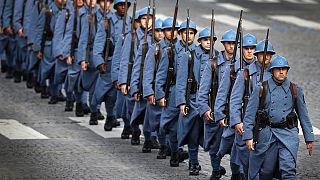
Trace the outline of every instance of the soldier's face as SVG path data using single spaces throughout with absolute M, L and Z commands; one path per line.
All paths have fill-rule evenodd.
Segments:
M 148 30 L 152 28 L 152 16 L 150 16 L 150 14 L 148 19 L 148 15 L 145 15 L 140 18 L 141 27 L 144 29 L 148 29 Z M 146 28 L 147 24 L 147 20 L 148 22 L 148 28 Z
M 206 50 L 208 50 L 209 52 L 210 48 L 210 37 L 205 37 L 207 38 L 202 38 L 200 41 L 201 46 Z M 214 40 L 213 43 L 214 45 Z
M 66 4 L 66 0 L 55 0 L 56 3 L 60 5 L 63 5 L 61 4 L 65 5 Z
M 106 4 L 106 10 L 109 10 L 111 5 L 111 1 L 109 0 L 108 0 Z M 103 9 L 105 8 L 105 4 L 103 0 L 101 2 L 100 0 L 100 4 L 99 2 L 101 9 Z
M 83 0 L 77 0 L 78 6 L 78 7 L 82 7 L 84 3 Z
M 171 29 L 165 29 L 164 32 L 164 37 L 169 40 L 171 40 Z M 177 29 L 175 29 L 174 34 L 173 40 L 174 39 L 176 39 L 178 35 L 178 33 Z
M 263 55 L 264 57 L 263 51 L 262 53 L 258 53 L 257 56 L 258 60 L 258 64 L 261 66 L 263 62 Z M 266 66 L 270 63 L 272 56 L 270 53 L 266 53 L 266 57 L 265 64 Z
M 117 4 L 115 8 L 117 12 L 118 15 L 120 16 L 124 16 L 125 14 L 125 3 L 120 3 L 118 4 Z
M 193 42 L 195 37 L 195 33 L 193 29 L 189 29 L 189 36 L 188 40 L 186 40 L 187 36 L 187 30 L 183 30 L 181 34 L 181 35 L 183 42 L 188 42 L 188 44 L 192 44 L 192 42 Z
M 235 42 L 224 42 L 223 44 L 226 52 L 229 54 L 233 54 L 235 46 Z
M 163 38 L 163 34 L 161 30 L 155 30 L 155 38 L 158 42 L 159 41 Z
M 96 6 L 97 1 L 96 0 L 92 0 L 92 7 L 91 5 L 92 8 Z M 89 8 L 90 5 L 90 0 L 86 0 L 86 3 Z
M 273 68 L 272 71 L 273 76 L 275 80 L 279 82 L 283 82 L 286 78 L 288 73 L 288 68 Z
M 255 47 L 251 46 L 246 46 L 248 47 L 243 47 L 243 55 L 245 59 L 250 61 L 251 60 L 254 58 Z

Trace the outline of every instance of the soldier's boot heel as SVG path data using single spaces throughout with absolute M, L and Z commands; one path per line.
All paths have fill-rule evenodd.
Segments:
M 121 134 L 121 139 L 129 139 L 130 138 L 130 134 L 132 134 L 131 127 L 129 126 L 124 126 L 124 128 Z
M 189 159 L 189 155 L 188 152 L 183 150 L 184 149 L 180 149 L 178 150 L 179 156 L 179 162 L 183 162 L 185 160 Z
M 51 100 L 47 103 L 50 104 L 57 104 L 59 100 L 57 96 L 53 96 L 49 99 Z
M 2 73 L 6 73 L 8 68 L 7 63 L 5 61 L 1 60 L 1 71 Z
M 100 110 L 98 110 L 97 113 L 97 119 L 100 120 L 104 120 L 105 118 L 102 114 Z
M 160 148 L 159 153 L 158 151 L 157 159 L 166 159 L 167 149 L 168 149 L 166 145 L 161 145 Z
M 210 180 L 220 180 L 221 176 L 220 171 L 212 171 L 212 175 L 210 176 Z
M 82 107 L 82 103 L 76 103 L 76 107 L 75 112 L 76 117 L 83 117 L 84 115 L 83 108 Z
M 90 116 L 89 125 L 98 125 L 97 114 L 98 113 L 92 112 Z
M 34 87 L 35 83 L 33 74 L 32 73 L 28 73 L 27 76 L 26 87 L 30 89 Z
M 20 83 L 21 81 L 21 77 L 22 73 L 17 71 L 14 73 L 14 83 Z
M 179 167 L 179 153 L 177 152 L 175 152 L 171 154 L 170 165 L 170 167 Z
M 8 66 L 7 72 L 5 77 L 6 79 L 10 79 L 13 78 L 13 68 L 9 67 Z
M 199 174 L 199 173 L 201 170 L 201 166 L 198 164 L 191 164 L 189 172 L 189 175 L 194 176 L 200 175 Z
M 242 173 L 238 173 L 240 174 L 232 174 L 231 179 L 232 180 L 244 180 L 244 174 Z
M 113 124 L 112 120 L 111 120 L 107 118 L 104 125 L 104 130 L 107 131 L 112 131 L 113 126 L 111 125 Z
M 132 133 L 131 144 L 132 145 L 140 145 L 140 137 L 141 131 L 139 130 L 140 131 L 135 131 Z
M 73 101 L 66 101 L 65 110 L 67 112 L 73 111 L 73 105 L 74 107 Z
M 143 147 L 142 148 L 142 152 L 145 153 L 151 153 L 151 146 L 152 142 L 150 141 L 145 141 Z

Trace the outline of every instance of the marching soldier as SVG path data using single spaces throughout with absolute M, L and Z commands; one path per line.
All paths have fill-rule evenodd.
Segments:
M 4 17 L 5 2 L 7 2 L 4 0 L 0 0 L 0 55 L 1 67 L 1 71 L 2 73 L 6 73 L 7 71 L 7 67 L 8 67 L 7 63 L 6 50 L 7 38 L 5 34 L 4 33 L 3 23 L 4 21 L 3 17 Z
M 180 27 L 179 32 L 182 37 L 182 42 L 186 49 L 186 53 L 184 53 L 182 57 L 178 59 L 177 71 L 176 90 L 176 104 L 180 109 L 180 115 L 178 121 L 178 143 L 179 147 L 188 144 L 189 162 L 189 175 L 199 175 L 199 171 L 201 170 L 198 159 L 198 149 L 200 144 L 202 147 L 203 139 L 203 122 L 198 113 L 197 108 L 197 93 L 200 82 L 201 74 L 201 65 L 203 70 L 205 63 L 206 59 L 201 63 L 201 56 L 204 52 L 201 45 L 195 47 L 194 40 L 196 33 L 197 33 L 196 24 L 189 20 L 185 20 L 187 21 L 182 22 Z M 203 38 L 203 33 L 202 31 L 199 37 L 198 42 Z
M 249 168 L 248 179 L 272 179 L 275 173 L 279 172 L 282 179 L 296 179 L 296 169 L 297 155 L 299 143 L 298 128 L 298 118 L 301 125 L 302 129 L 310 157 L 312 153 L 312 143 L 314 140 L 314 136 L 311 123 L 308 114 L 306 104 L 303 93 L 300 87 L 287 78 L 288 71 L 290 67 L 287 60 L 283 57 L 278 55 L 273 58 L 270 64 L 270 70 L 272 77 L 255 87 L 250 98 L 245 115 L 243 129 L 243 139 L 250 151 Z M 256 119 L 257 114 L 261 117 Z M 254 128 L 260 129 L 256 132 Z

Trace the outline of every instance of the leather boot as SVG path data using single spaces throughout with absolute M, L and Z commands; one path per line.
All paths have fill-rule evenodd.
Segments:
M 83 117 L 84 115 L 83 108 L 82 107 L 82 103 L 76 103 L 76 107 L 75 112 L 76 117 Z
M 191 164 L 190 170 L 189 171 L 189 175 L 194 176 L 195 176 L 199 175 L 200 169 L 201 171 L 201 166 L 198 164 Z
M 177 152 L 173 152 L 172 154 L 171 152 L 170 166 L 171 167 L 179 167 L 179 153 Z
M 166 159 L 167 149 L 168 149 L 166 145 L 161 145 L 159 151 L 158 152 L 157 159 Z
M 145 153 L 151 153 L 151 148 L 152 142 L 150 141 L 145 141 L 143 147 L 142 148 L 142 152 Z
M 129 139 L 130 134 L 132 134 L 132 131 L 130 126 L 124 126 L 124 128 L 121 134 L 121 139 Z
M 89 125 L 98 125 L 97 113 L 96 112 L 92 112 L 90 116 Z
M 65 110 L 66 111 L 68 112 L 73 111 L 73 107 L 74 105 L 73 101 L 66 101 Z
M 140 145 L 140 139 L 141 131 L 139 130 L 137 131 L 133 131 L 131 141 L 131 145 Z

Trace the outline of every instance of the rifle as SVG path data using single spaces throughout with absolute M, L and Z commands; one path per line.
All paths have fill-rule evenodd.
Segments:
M 165 93 L 165 106 L 166 104 L 166 103 L 169 99 L 169 91 L 170 87 L 174 80 L 175 76 L 174 69 L 174 53 L 175 46 L 173 41 L 176 22 L 177 21 L 178 5 L 179 0 L 176 0 L 176 2 L 173 21 L 171 32 L 171 36 L 170 43 L 167 49 L 169 64 L 167 74 L 166 81 L 164 89 Z
M 104 60 L 108 60 L 107 59 L 109 56 L 110 47 L 111 39 L 110 34 L 111 36 L 111 28 L 109 24 L 109 19 L 107 20 L 108 24 L 107 22 L 106 34 L 107 34 L 105 46 Z M 104 11 L 103 9 L 104 13 L 104 20 L 108 19 L 107 18 L 106 8 L 107 0 L 104 0 Z M 111 53 L 110 55 L 112 56 Z
M 48 4 L 48 0 L 45 0 L 45 23 L 44 30 L 43 32 L 41 41 L 40 46 L 41 47 L 40 50 L 42 53 L 44 52 L 45 42 L 47 40 L 48 36 L 51 36 L 52 39 L 53 35 L 53 34 L 50 27 L 51 19 L 51 9 L 50 9 Z
M 132 70 L 134 61 L 133 57 L 134 59 L 134 48 L 136 36 L 136 32 L 134 28 L 134 22 L 136 10 L 137 2 L 136 0 L 134 1 L 133 12 L 132 19 L 131 32 L 132 36 L 130 48 L 130 53 L 128 66 L 127 83 L 127 91 L 129 91 L 129 89 L 131 78 Z
M 152 11 L 153 9 L 152 23 L 152 35 L 151 44 L 154 44 L 155 36 L 155 14 L 156 16 L 155 11 L 156 11 L 155 6 L 155 0 L 153 0 L 153 6 Z
M 127 16 L 128 4 L 128 0 L 125 0 L 125 12 L 123 20 L 122 29 L 122 45 L 124 43 L 125 35 L 126 20 Z M 135 0 L 135 4 L 136 2 L 136 0 Z M 134 20 L 135 19 L 131 20 L 134 21 Z M 135 13 L 135 10 L 134 11 Z
M 247 106 L 249 101 L 250 93 L 249 89 L 250 83 L 249 71 L 248 68 L 245 68 L 244 71 L 244 88 L 245 86 L 244 93 L 244 102 L 242 108 L 242 121 L 244 118 Z
M 209 57 L 211 65 L 212 73 L 212 77 L 211 88 L 209 96 L 209 105 L 211 109 L 211 117 L 215 116 L 214 115 L 214 108 L 216 96 L 218 88 L 218 82 L 217 67 L 217 63 L 215 60 L 216 57 L 215 56 L 213 52 L 214 52 L 214 42 L 215 24 L 214 13 L 214 9 L 212 9 L 211 29 L 210 40 L 210 46 Z
M 78 0 L 74 0 L 73 3 L 75 13 L 74 18 L 73 32 L 72 35 L 71 47 L 71 51 L 70 55 L 73 61 L 75 60 L 75 49 L 76 49 L 78 44 L 77 29 L 77 25 L 78 9 Z
M 142 52 L 140 68 L 139 79 L 139 83 L 138 87 L 139 89 L 138 93 L 137 100 L 140 101 L 142 94 L 142 90 L 143 90 L 142 86 L 143 80 L 144 64 L 146 56 L 148 50 L 148 46 L 147 37 L 149 24 L 150 8 L 150 0 L 148 1 L 148 5 L 147 18 L 146 26 L 144 34 L 144 38 L 142 46 Z
M 186 102 L 185 110 L 184 108 L 186 114 L 188 114 L 188 113 L 190 109 L 190 102 L 189 102 L 191 91 L 192 86 L 194 82 L 193 70 L 194 62 L 194 55 L 191 51 L 189 55 L 188 53 L 188 77 L 186 90 L 186 94 L 185 98 Z M 188 41 L 189 39 L 189 35 L 190 27 L 189 29 L 190 23 L 189 9 L 187 9 L 187 21 L 186 34 L 185 51 L 186 52 L 188 51 L 188 47 L 189 43 Z
M 93 26 L 95 22 L 94 21 L 94 16 L 95 16 L 92 11 L 92 0 L 90 0 L 89 7 L 89 26 L 88 39 L 87 43 L 88 42 L 86 50 L 86 62 L 88 65 L 90 57 L 90 53 L 93 47 L 93 38 L 92 36 Z
M 242 30 L 242 16 L 243 10 L 241 10 L 236 34 L 236 38 L 234 50 L 233 55 L 231 62 L 230 69 L 230 85 L 229 92 L 227 96 L 227 102 L 225 112 L 226 116 L 225 120 L 225 124 L 228 125 L 230 124 L 229 110 L 230 102 L 230 96 L 232 89 L 233 86 L 236 78 L 235 66 L 237 49 L 238 49 L 238 43 L 240 38 L 241 43 L 242 45 L 242 36 L 241 38 Z M 242 54 L 240 54 L 240 67 L 243 66 Z M 241 48 L 240 53 L 242 53 L 242 49 Z
M 263 84 L 260 86 L 259 101 L 259 106 L 258 111 L 256 117 L 256 122 L 254 128 L 253 137 L 253 141 L 254 145 L 258 144 L 259 142 L 259 130 L 261 122 L 264 118 L 265 117 L 264 106 L 265 98 L 267 90 L 267 85 L 268 87 L 267 81 L 265 82 L 263 82 L 263 78 L 264 72 L 265 62 L 267 51 L 269 34 L 269 30 L 268 28 L 267 32 L 264 49 L 263 61 L 262 66 L 262 70 L 260 76 L 260 82 Z

